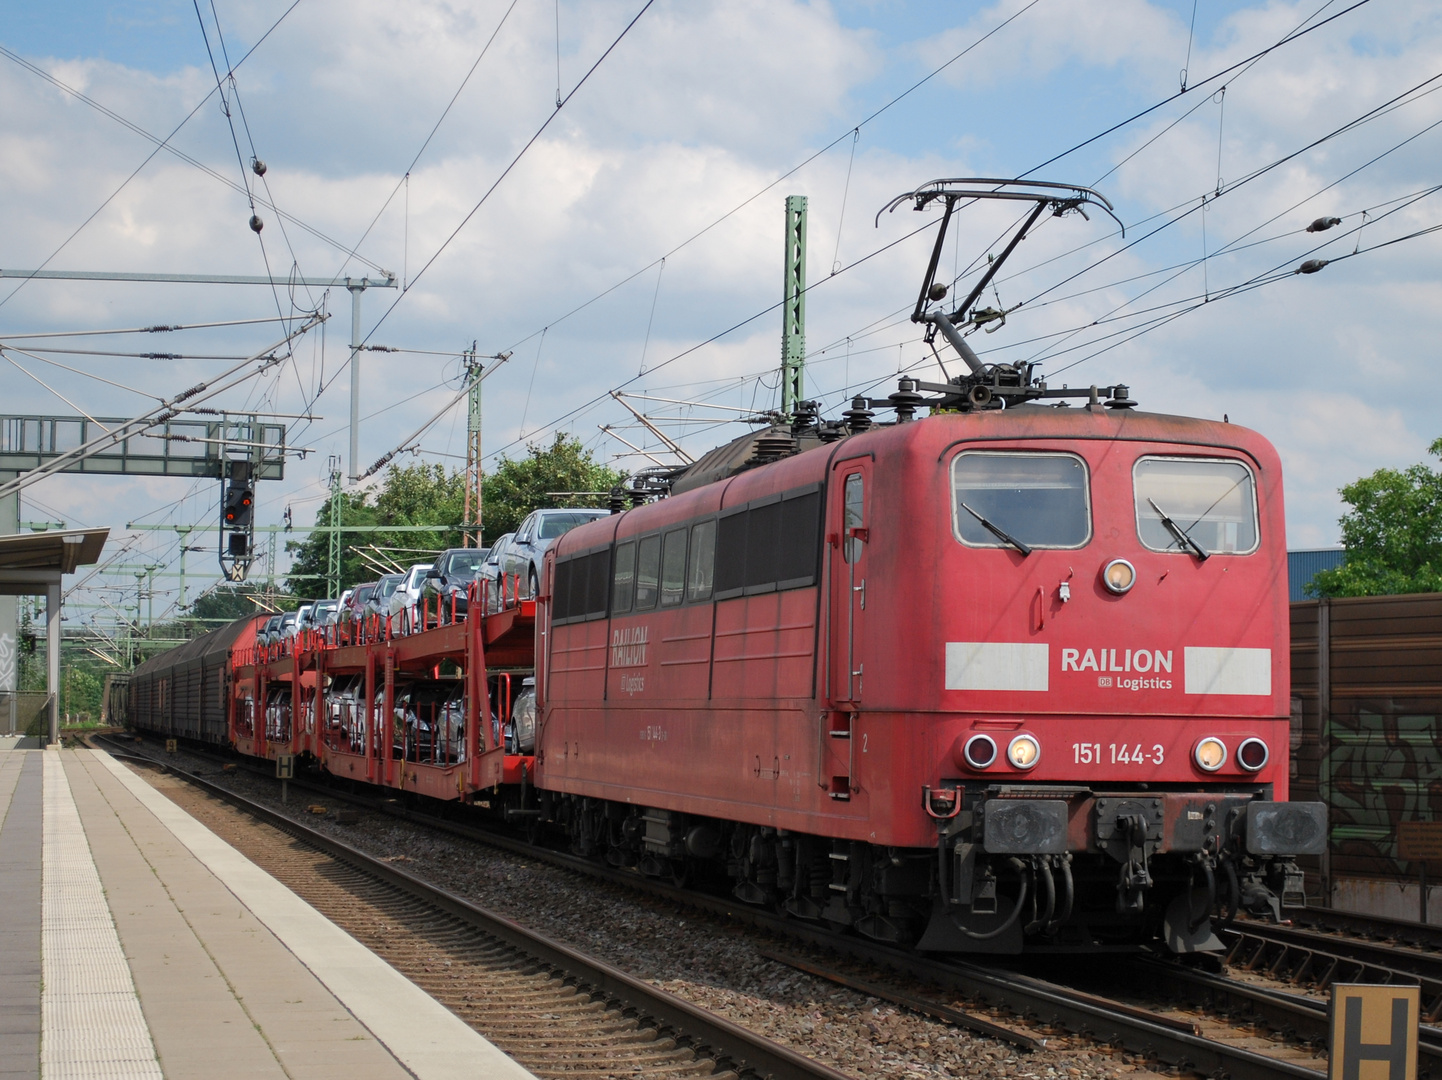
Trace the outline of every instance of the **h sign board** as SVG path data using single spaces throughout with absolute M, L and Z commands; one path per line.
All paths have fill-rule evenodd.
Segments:
M 1420 992 L 1419 986 L 1334 984 L 1330 1013 L 1329 1080 L 1416 1080 Z
M 294 778 L 294 754 L 278 754 L 275 760 L 276 766 L 276 778 L 286 780 Z

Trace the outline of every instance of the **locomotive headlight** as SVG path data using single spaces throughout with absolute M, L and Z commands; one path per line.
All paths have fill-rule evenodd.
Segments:
M 1032 768 L 1039 761 L 1040 751 L 1039 744 L 1035 738 L 1028 734 L 1022 734 L 1014 737 L 1008 745 L 1007 756 L 1012 766 L 1018 769 L 1025 770 Z
M 989 735 L 978 733 L 970 736 L 964 744 L 962 754 L 965 764 L 974 770 L 984 770 L 995 762 L 998 750 L 995 742 Z
M 1240 744 L 1237 751 L 1237 762 L 1244 769 L 1250 772 L 1260 771 L 1267 763 L 1269 758 L 1269 749 L 1264 741 L 1255 737 L 1249 737 Z
M 1219 738 L 1208 736 L 1199 741 L 1194 748 L 1194 760 L 1201 769 L 1210 772 L 1215 772 L 1223 766 L 1227 759 L 1227 749 L 1225 745 Z
M 1122 595 L 1128 592 L 1135 582 L 1136 578 L 1136 571 L 1132 564 L 1124 559 L 1114 559 L 1105 565 L 1102 575 L 1103 581 L 1107 589 L 1114 594 Z

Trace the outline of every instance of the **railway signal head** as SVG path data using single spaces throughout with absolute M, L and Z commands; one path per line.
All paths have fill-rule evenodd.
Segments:
M 248 485 L 232 485 L 226 490 L 223 511 L 223 523 L 228 528 L 244 528 L 250 525 L 253 516 L 254 490 Z

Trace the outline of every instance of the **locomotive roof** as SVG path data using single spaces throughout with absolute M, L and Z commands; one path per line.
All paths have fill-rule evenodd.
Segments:
M 1089 440 L 1170 443 L 1244 454 L 1262 469 L 1276 463 L 1275 451 L 1259 433 L 1227 421 L 1097 406 L 1064 407 L 1024 404 L 1010 408 L 940 413 L 903 424 L 884 423 L 829 444 L 802 435 L 798 451 L 764 464 L 754 460 L 759 439 L 790 431 L 782 425 L 748 433 L 703 455 L 671 489 L 694 512 L 698 505 L 720 506 L 718 482 L 735 477 L 737 483 L 726 488 L 725 505 L 730 506 L 788 486 L 817 482 L 831 457 L 853 457 L 860 453 L 905 453 L 920 446 L 923 453 L 943 453 L 957 443 L 1023 440 Z M 644 529 L 656 527 L 687 512 L 679 506 L 667 513 L 673 499 L 666 499 L 624 512 L 621 519 L 640 514 L 633 524 L 620 525 L 617 517 L 598 519 L 614 523 L 604 535 L 610 538 Z M 577 527 L 556 543 L 558 557 L 596 545 L 605 527 L 594 523 Z M 709 496 L 702 493 L 713 486 L 718 494 Z
M 1025 404 L 1008 409 L 989 409 L 958 413 L 941 413 L 905 424 L 881 424 L 842 440 L 844 444 L 897 437 L 921 438 L 938 422 L 961 426 L 955 438 L 1003 434 L 995 429 L 1005 429 L 1005 437 L 1143 439 L 1190 442 L 1221 447 L 1255 443 L 1257 436 L 1250 430 L 1228 422 L 1130 409 L 1108 409 L 1101 407 L 1065 407 Z M 754 460 L 759 441 L 791 430 L 780 425 L 747 433 L 706 453 L 672 485 L 672 494 L 680 494 L 764 465 Z M 797 451 L 781 461 L 827 445 L 811 433 L 801 434 Z
M 152 657 L 136 667 L 133 676 L 141 676 L 159 673 L 198 658 L 227 653 L 236 639 L 246 627 L 259 619 L 268 618 L 268 613 L 241 618 L 225 626 L 199 636 L 191 641 Z

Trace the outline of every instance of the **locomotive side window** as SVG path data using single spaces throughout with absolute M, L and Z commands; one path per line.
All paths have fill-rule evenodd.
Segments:
M 608 586 L 610 580 L 609 549 L 602 549 L 576 562 L 577 567 L 586 565 L 585 587 L 582 593 L 579 579 L 573 586 L 573 614 L 589 617 L 597 617 L 606 615 Z
M 696 525 L 691 529 L 690 553 L 687 577 L 687 601 L 708 600 L 712 593 L 716 536 L 716 521 L 707 521 Z
M 818 489 L 797 497 L 787 497 L 781 505 L 781 531 L 777 573 L 779 587 L 787 587 L 793 584 L 811 584 L 815 577 L 820 544 L 821 506 L 821 494 Z
M 713 596 L 718 599 L 814 585 L 820 550 L 822 497 L 820 486 L 809 486 L 756 500 L 722 512 L 715 535 L 715 572 Z
M 972 547 L 1016 547 L 1015 541 L 1034 548 L 1080 548 L 1090 540 L 1091 527 L 1087 469 L 1081 458 L 1073 454 L 987 451 L 969 451 L 958 454 L 952 461 L 953 527 L 960 542 Z
M 636 542 L 632 541 L 617 545 L 612 601 L 612 613 L 621 614 L 630 610 L 634 594 L 635 574 Z
M 851 535 L 851 529 L 864 527 L 863 509 L 864 505 L 864 482 L 862 474 L 854 473 L 846 477 L 844 492 L 844 532 L 843 555 L 846 562 L 850 563 L 859 559 L 862 551 L 862 540 Z
M 747 515 L 746 557 L 744 585 L 748 588 L 774 583 L 777 579 L 776 570 L 779 552 L 781 503 L 778 499 L 773 502 L 752 506 Z
M 687 532 L 685 527 L 667 532 L 664 536 L 662 562 L 660 603 L 663 607 L 679 605 L 684 599 L 686 562 Z
M 748 511 L 743 510 L 720 517 L 717 544 L 715 590 L 717 594 L 738 594 L 744 586 L 747 524 L 749 516 Z
M 552 617 L 557 620 L 569 618 L 573 612 L 571 601 L 571 591 L 576 565 L 573 560 L 558 562 L 556 567 L 552 592 Z
M 636 581 L 636 610 L 648 610 L 655 607 L 658 594 L 661 536 L 651 536 L 641 540 L 638 547 Z
M 1134 491 L 1138 534 L 1142 544 L 1153 551 L 1189 553 L 1203 558 L 1213 553 L 1248 554 L 1259 546 L 1255 482 L 1252 472 L 1244 463 L 1234 459 L 1143 457 L 1134 465 Z

